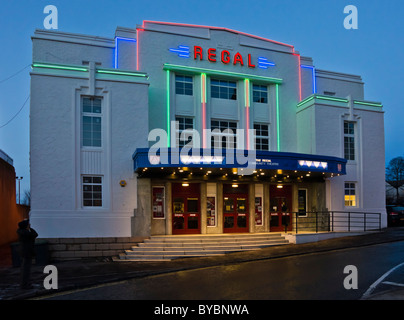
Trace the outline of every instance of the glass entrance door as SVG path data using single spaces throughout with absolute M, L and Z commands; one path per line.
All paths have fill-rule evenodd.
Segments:
M 200 234 L 200 201 L 199 184 L 189 184 L 188 186 L 184 186 L 181 184 L 173 184 L 172 187 L 173 210 L 172 213 L 172 234 Z
M 285 185 L 281 188 L 272 184 L 270 187 L 270 232 L 284 232 L 286 227 L 287 232 L 292 230 L 292 192 L 291 186 Z

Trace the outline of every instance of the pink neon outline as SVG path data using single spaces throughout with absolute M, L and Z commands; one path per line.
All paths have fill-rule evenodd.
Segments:
M 138 72 L 140 70 L 139 63 L 139 59 L 140 61 L 139 56 L 139 31 L 144 31 L 144 29 L 136 29 L 136 68 Z
M 301 58 L 300 54 L 292 53 L 294 56 L 298 56 L 298 63 L 299 73 L 298 71 L 299 77 L 299 97 L 300 101 L 299 102 L 303 101 L 302 100 L 302 85 L 301 68 Z
M 142 26 L 143 30 L 145 27 L 145 23 L 150 23 L 161 24 L 177 26 L 193 27 L 202 28 L 213 29 L 231 32 L 240 34 L 255 38 L 261 40 L 274 43 L 280 45 L 286 46 L 292 48 L 294 53 L 294 46 L 277 41 L 250 34 L 244 32 L 240 32 L 235 30 L 230 29 L 221 27 L 207 26 L 198 25 L 190 24 L 176 23 L 166 22 L 156 21 L 144 20 Z

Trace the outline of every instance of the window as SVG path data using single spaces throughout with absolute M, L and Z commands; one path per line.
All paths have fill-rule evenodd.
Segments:
M 176 122 L 179 122 L 176 126 L 176 146 L 180 148 L 184 147 L 187 144 L 191 141 L 192 141 L 193 136 L 191 131 L 185 133 L 183 138 L 187 139 L 185 141 L 181 139 L 181 134 L 182 134 L 184 130 L 193 130 L 194 128 L 193 120 L 192 118 L 180 117 L 176 117 Z
M 345 121 L 344 124 L 344 155 L 345 159 L 350 160 L 355 160 L 355 138 L 354 123 L 352 122 Z
M 176 74 L 175 81 L 175 86 L 176 94 L 183 95 L 188 95 L 192 96 L 193 94 L 193 79 L 191 76 L 177 75 Z
M 92 98 L 86 97 L 82 99 L 82 146 L 89 147 L 101 147 L 101 98 Z
M 268 151 L 269 149 L 269 132 L 268 128 L 269 126 L 265 124 L 256 124 L 255 122 L 254 126 L 255 132 L 255 149 L 258 150 Z
M 237 123 L 235 122 L 212 120 L 211 123 L 211 148 L 227 148 L 232 149 L 236 148 L 236 139 Z
M 268 103 L 268 88 L 267 86 L 259 85 L 253 85 L 253 102 L 258 103 Z
M 344 199 L 346 208 L 347 207 L 355 207 L 356 205 L 356 184 L 353 182 L 345 182 L 345 194 Z
M 211 97 L 214 98 L 233 100 L 237 100 L 237 86 L 236 82 L 222 80 L 218 80 L 212 79 L 211 82 Z
M 83 176 L 82 179 L 82 187 L 83 203 L 83 207 L 101 207 L 102 205 L 102 177 L 100 176 Z

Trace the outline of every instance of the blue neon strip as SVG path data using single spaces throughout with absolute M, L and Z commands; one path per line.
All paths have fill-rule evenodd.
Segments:
M 177 53 L 179 57 L 188 58 L 190 57 L 190 50 L 188 46 L 185 46 L 179 45 L 178 48 L 170 48 L 169 51 L 175 53 Z
M 258 67 L 264 69 L 268 69 L 268 67 L 273 66 L 275 66 L 275 63 L 269 61 L 267 58 L 263 57 L 259 57 L 258 60 Z
M 315 67 L 307 65 L 301 65 L 302 69 L 303 68 L 311 69 L 312 71 L 312 82 L 313 90 L 313 94 L 316 94 L 317 93 L 316 84 Z
M 126 41 L 131 42 L 132 42 L 136 43 L 136 39 L 131 38 L 119 37 L 115 37 L 115 57 L 114 68 L 117 69 L 118 69 L 118 56 L 119 58 L 118 51 L 118 40 Z

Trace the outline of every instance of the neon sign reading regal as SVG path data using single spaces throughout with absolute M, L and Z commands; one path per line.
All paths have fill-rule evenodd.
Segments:
M 229 51 L 225 50 L 223 50 L 219 53 L 216 48 L 209 48 L 207 51 L 207 59 L 211 62 L 216 62 L 219 58 L 223 64 L 231 64 L 235 65 L 239 64 L 244 67 L 244 59 L 242 55 L 238 52 L 234 54 L 234 56 L 231 55 Z M 198 46 L 194 46 L 194 60 L 203 60 L 203 56 L 204 56 L 202 47 Z M 251 54 L 248 54 L 247 63 L 248 67 L 253 68 L 257 67 L 251 62 Z
M 252 55 L 248 54 L 243 56 L 240 52 L 236 52 L 235 54 L 231 54 L 228 50 L 219 50 L 215 48 L 210 48 L 206 50 L 199 46 L 193 46 L 193 58 L 200 61 L 207 60 L 213 63 L 220 61 L 224 64 L 229 65 L 238 65 L 242 66 L 246 65 L 250 68 L 256 68 L 256 63 L 260 69 L 265 69 L 275 66 L 275 64 L 264 57 L 258 57 L 257 62 L 253 62 Z M 175 53 L 182 58 L 190 58 L 190 49 L 188 46 L 180 45 L 176 48 L 170 48 L 169 51 Z

